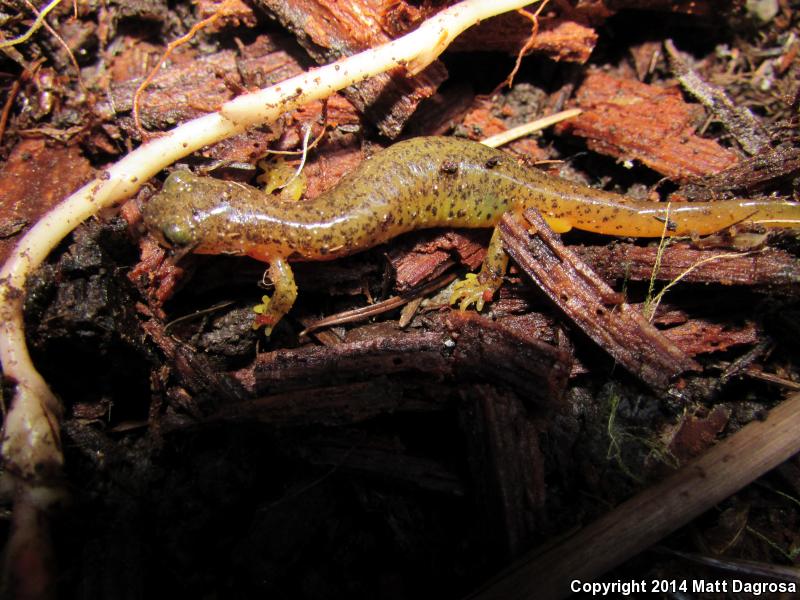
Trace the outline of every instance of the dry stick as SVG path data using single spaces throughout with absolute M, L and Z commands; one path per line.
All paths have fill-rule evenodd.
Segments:
M 298 337 L 305 336 L 320 329 L 337 325 L 363 321 L 373 317 L 387 312 L 414 301 L 423 299 L 431 293 L 448 285 L 456 278 L 455 274 L 449 273 L 438 277 L 424 285 L 416 288 L 405 294 L 391 297 L 377 303 L 354 309 L 341 312 L 321 319 L 312 323 L 299 333 Z
M 696 71 L 691 68 L 687 61 L 677 49 L 672 41 L 668 39 L 664 43 L 671 68 L 684 88 L 712 112 L 715 117 L 720 120 L 739 143 L 745 152 L 750 155 L 757 155 L 769 148 L 769 138 L 760 122 L 750 111 L 746 106 L 737 106 L 729 96 L 721 89 L 704 81 Z
M 282 114 L 315 100 L 322 99 L 356 82 L 397 67 L 405 67 L 410 75 L 418 73 L 434 60 L 457 35 L 480 20 L 530 4 L 530 0 L 466 0 L 442 11 L 422 24 L 414 31 L 394 41 L 297 76 L 255 93 L 244 95 L 224 104 L 219 111 L 185 123 L 134 151 L 50 211 L 22 238 L 0 273 L 0 358 L 5 376 L 16 383 L 12 408 L 6 415 L 1 449 L 5 464 L 11 472 L 21 477 L 36 480 L 58 471 L 63 460 L 60 448 L 58 420 L 61 409 L 60 404 L 33 365 L 26 346 L 22 311 L 25 283 L 30 273 L 43 262 L 51 250 L 80 223 L 100 210 L 135 194 L 148 179 L 173 162 L 203 147 L 242 132 L 250 126 L 275 120 Z
M 469 598 L 469 600 L 551 600 L 569 596 L 573 582 L 591 581 L 643 551 L 800 451 L 800 394 L 795 394 L 771 411 L 767 419 L 751 423 L 666 479 L 629 500 L 584 529 L 539 555 L 529 554 Z
M 568 109 L 518 126 L 486 138 L 480 141 L 483 144 L 495 148 L 540 130 L 544 129 L 562 121 L 580 115 L 582 111 L 581 109 Z

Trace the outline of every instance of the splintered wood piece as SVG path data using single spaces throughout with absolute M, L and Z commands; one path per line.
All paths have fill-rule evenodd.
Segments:
M 702 319 L 693 319 L 682 324 L 672 327 L 664 332 L 665 336 L 689 356 L 694 356 L 704 353 L 722 352 L 732 346 L 757 344 L 763 337 L 753 322 L 747 321 L 740 325 L 733 325 L 729 323 L 719 323 Z
M 48 146 L 44 139 L 27 139 L 21 141 L 15 146 L 7 160 L 0 167 L 0 265 L 4 262 L 18 240 L 18 235 L 22 233 L 67 193 L 85 182 L 92 175 L 92 168 L 77 146 Z
M 237 380 L 226 373 L 217 371 L 211 367 L 209 360 L 203 353 L 169 335 L 161 323 L 155 320 L 150 320 L 141 325 L 144 331 L 164 354 L 176 377 L 184 387 L 197 397 L 202 397 L 212 403 L 222 403 L 244 401 L 247 397 L 243 388 Z M 185 407 L 199 417 L 203 414 L 215 410 L 216 406 L 201 406 Z
M 709 411 L 696 411 L 684 413 L 681 418 L 680 422 L 675 425 L 669 437 L 668 450 L 678 463 L 683 464 L 707 451 L 713 444 L 717 436 L 724 430 L 728 423 L 731 415 L 731 409 L 724 405 L 717 405 Z
M 565 247 L 537 211 L 528 210 L 523 214 L 531 226 L 529 231 L 514 215 L 507 213 L 501 220 L 499 226 L 506 251 L 534 282 L 574 323 L 624 367 L 658 392 L 668 390 L 673 378 L 683 372 L 700 369 L 699 365 L 691 359 L 644 318 L 640 312 L 627 303 L 592 271 L 575 253 Z
M 276 16 L 279 21 L 296 36 L 299 43 L 318 64 L 326 64 L 392 40 L 390 33 L 401 34 L 404 29 L 387 16 L 398 15 L 398 7 L 387 13 L 388 4 L 402 4 L 404 17 L 413 21 L 416 9 L 404 3 L 388 3 L 382 0 L 361 0 L 350 2 L 338 2 L 334 0 L 259 0 L 259 4 Z M 378 127 L 382 134 L 392 139 L 396 137 L 421 101 L 433 95 L 448 75 L 440 61 L 435 61 L 420 74 L 410 79 L 403 68 L 374 76 L 345 90 L 344 95 Z
M 304 347 L 259 354 L 254 364 L 233 375 L 255 397 L 284 393 L 290 391 L 372 380 L 375 376 L 401 377 L 429 375 L 438 380 L 444 377 L 459 380 L 481 377 L 488 381 L 497 381 L 519 392 L 541 406 L 551 406 L 561 401 L 571 366 L 570 355 L 565 351 L 474 314 L 464 315 L 454 312 L 445 319 L 446 331 L 432 332 L 396 333 L 362 341 L 347 342 L 330 347 Z M 315 410 L 312 403 L 320 397 L 311 395 L 307 400 L 309 410 Z
M 769 146 L 769 139 L 761 124 L 746 106 L 737 106 L 724 90 L 705 81 L 699 75 L 677 49 L 672 41 L 668 39 L 664 43 L 672 70 L 685 89 L 706 107 L 717 119 L 721 121 L 747 154 L 754 155 L 759 154 Z
M 741 161 L 718 173 L 689 181 L 679 189 L 680 193 L 692 199 L 707 199 L 709 195 L 720 195 L 746 191 L 750 192 L 775 186 L 784 181 L 789 181 L 800 175 L 800 147 L 789 145 L 784 145 L 766 149 L 753 156 Z
M 223 103 L 233 98 L 235 94 L 231 89 L 230 85 L 244 85 L 237 69 L 237 53 L 231 49 L 196 57 L 191 50 L 174 53 L 168 66 L 159 70 L 143 93 L 140 101 L 143 123 L 150 129 L 165 129 L 217 109 Z M 110 106 L 106 109 L 124 113 L 132 109 L 134 93 L 143 80 L 138 76 L 112 84 L 109 96 Z M 278 69 L 282 72 L 286 66 L 287 54 L 282 56 L 272 56 L 266 69 Z M 296 70 L 301 70 L 300 66 L 291 61 Z M 297 74 L 293 69 L 290 74 Z
M 800 394 L 795 394 L 772 410 L 765 421 L 754 421 L 669 477 L 622 504 L 592 524 L 542 553 L 532 552 L 517 562 L 483 588 L 470 596 L 468 600 L 519 600 L 532 598 L 551 600 L 567 597 L 571 594 L 570 581 L 589 582 L 643 551 L 800 451 Z
M 737 256 L 728 251 L 695 249 L 683 244 L 674 244 L 663 250 L 659 267 L 654 276 L 659 280 L 673 280 L 684 274 L 682 282 L 717 283 L 725 285 L 769 286 L 789 286 L 800 287 L 800 261 L 789 252 L 773 248 L 767 248 L 753 252 L 744 252 Z M 631 244 L 617 243 L 601 247 L 572 247 L 573 251 L 590 265 L 598 274 L 607 279 L 649 280 L 652 276 L 659 248 L 638 246 Z M 723 255 L 718 260 L 713 257 Z
M 482 232 L 468 231 L 425 232 L 420 234 L 421 239 L 410 248 L 403 245 L 390 251 L 387 256 L 394 273 L 398 292 L 405 293 L 437 277 L 447 270 L 453 263 L 452 254 L 457 254 L 460 262 L 472 270 L 480 265 L 485 255 L 486 239 Z
M 699 137 L 695 133 L 695 125 L 703 116 L 704 112 L 701 106 L 684 103 L 679 89 L 654 86 L 627 79 L 617 78 L 601 72 L 590 72 L 576 93 L 577 105 L 585 112 L 556 126 L 557 133 L 570 133 L 586 139 L 587 146 L 597 152 L 625 160 L 634 159 L 671 178 L 679 180 L 721 171 L 738 161 L 736 155 L 720 146 L 716 141 Z
M 273 394 L 239 402 L 226 404 L 208 419 L 212 420 L 251 422 L 255 420 L 276 425 L 289 426 L 320 424 L 331 426 L 357 423 L 381 414 L 394 413 L 401 409 L 420 411 L 435 409 L 436 405 L 408 402 L 403 396 L 402 385 L 385 377 L 374 377 L 370 380 Z
M 530 39 L 529 53 L 541 53 L 556 61 L 584 63 L 588 60 L 597 42 L 598 36 L 594 29 L 586 25 L 568 18 L 540 16 L 538 31 L 531 40 L 531 20 L 517 13 L 508 13 L 484 22 L 466 32 L 454 41 L 450 48 L 451 51 L 493 51 L 517 54 Z
M 519 555 L 536 532 L 537 521 L 541 516 L 545 500 L 544 460 L 539 447 L 539 428 L 529 412 L 515 394 L 500 391 L 492 386 L 476 385 L 463 390 L 459 416 L 461 429 L 466 440 L 465 445 L 476 503 L 483 514 L 482 525 L 486 541 L 494 546 L 493 550 L 508 560 Z

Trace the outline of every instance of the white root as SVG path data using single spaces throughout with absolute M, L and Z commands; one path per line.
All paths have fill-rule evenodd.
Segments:
M 33 365 L 26 346 L 22 313 L 26 280 L 58 243 L 79 224 L 102 209 L 132 196 L 151 177 L 175 161 L 201 148 L 243 131 L 249 126 L 274 121 L 282 114 L 314 100 L 322 99 L 343 88 L 399 66 L 407 66 L 409 72 L 416 73 L 432 62 L 458 34 L 483 19 L 531 4 L 531 0 L 466 0 L 440 12 L 412 32 L 394 41 L 297 76 L 257 92 L 241 96 L 224 104 L 219 111 L 180 125 L 163 136 L 140 147 L 63 201 L 45 216 L 22 238 L 0 273 L 0 358 L 5 376 L 16 384 L 11 408 L 6 417 L 0 450 L 8 471 L 26 481 L 44 478 L 58 471 L 63 460 L 59 442 L 60 404 Z

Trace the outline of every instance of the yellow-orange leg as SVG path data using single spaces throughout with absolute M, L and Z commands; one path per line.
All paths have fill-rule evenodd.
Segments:
M 491 301 L 494 294 L 501 285 L 508 265 L 508 256 L 502 246 L 499 230 L 495 227 L 479 274 L 470 273 L 461 281 L 455 284 L 450 299 L 450 304 L 458 303 L 460 311 L 467 310 L 473 303 L 478 311 L 482 310 L 485 303 Z
M 270 335 L 274 327 L 280 320 L 292 307 L 297 297 L 297 288 L 293 273 L 287 261 L 282 258 L 272 258 L 269 262 L 269 267 L 266 274 L 274 286 L 274 291 L 271 297 L 266 295 L 262 297 L 262 303 L 253 307 L 256 314 L 253 326 L 256 330 L 263 325 L 265 329 L 265 334 Z

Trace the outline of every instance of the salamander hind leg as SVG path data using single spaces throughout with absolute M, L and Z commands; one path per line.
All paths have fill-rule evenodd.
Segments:
M 253 328 L 257 329 L 264 326 L 266 335 L 270 335 L 275 326 L 292 307 L 297 297 L 297 289 L 292 271 L 288 263 L 283 258 L 272 258 L 267 274 L 274 287 L 273 296 L 262 296 L 262 303 L 254 307 L 255 317 Z
M 481 311 L 485 303 L 491 301 L 495 293 L 501 285 L 505 274 L 508 262 L 508 257 L 502 247 L 499 230 L 495 228 L 479 274 L 470 273 L 461 281 L 455 284 L 450 299 L 450 304 L 458 304 L 460 310 L 464 311 L 474 304 L 477 311 Z

